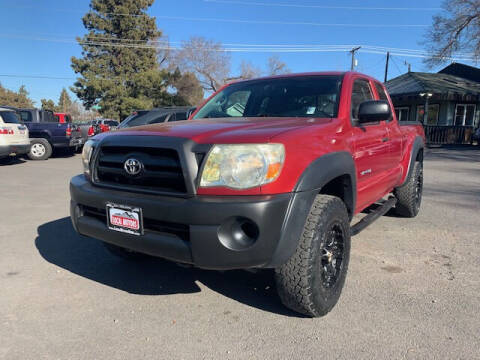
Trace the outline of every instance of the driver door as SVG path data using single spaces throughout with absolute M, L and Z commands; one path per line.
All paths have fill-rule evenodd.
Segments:
M 353 146 L 354 150 L 353 155 L 356 167 L 357 183 L 357 210 L 362 210 L 367 206 L 382 198 L 387 190 L 388 160 L 389 154 L 388 133 L 385 121 L 362 124 L 358 124 L 358 113 L 360 105 L 363 101 L 375 100 L 374 94 L 372 90 L 372 85 L 368 79 L 358 78 L 354 80 L 351 98 L 351 113 Z

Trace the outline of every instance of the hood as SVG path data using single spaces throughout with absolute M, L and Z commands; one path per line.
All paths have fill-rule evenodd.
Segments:
M 249 143 L 260 142 L 267 142 L 272 138 L 284 132 L 307 126 L 331 123 L 332 119 L 310 118 L 275 118 L 257 117 L 255 118 L 223 118 L 180 121 L 176 122 L 155 124 L 123 129 L 110 133 L 104 133 L 98 136 L 100 139 L 106 136 L 139 135 L 151 135 L 166 136 L 188 138 L 198 143 L 238 143 L 245 142 Z

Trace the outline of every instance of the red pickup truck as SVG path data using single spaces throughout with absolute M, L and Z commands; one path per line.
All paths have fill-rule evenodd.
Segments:
M 226 86 L 216 93 L 186 121 L 149 125 L 98 135 L 86 143 L 83 153 L 84 174 L 72 178 L 70 185 L 71 199 L 71 216 L 74 228 L 81 234 L 102 240 L 112 253 L 125 257 L 137 257 L 143 253 L 209 269 L 274 268 L 278 294 L 287 307 L 309 316 L 322 316 L 329 312 L 337 302 L 344 284 L 349 261 L 350 238 L 392 208 L 401 216 L 416 217 L 422 199 L 424 132 L 419 123 L 399 124 L 385 87 L 373 78 L 357 73 L 326 72 L 288 75 L 237 82 Z M 368 208 L 367 215 L 355 224 L 351 224 L 354 216 Z

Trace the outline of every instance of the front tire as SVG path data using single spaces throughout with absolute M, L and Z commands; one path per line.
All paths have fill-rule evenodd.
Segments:
M 394 190 L 394 194 L 398 200 L 395 209 L 395 213 L 403 217 L 412 218 L 417 216 L 419 212 L 421 204 L 423 191 L 423 166 L 422 162 L 415 162 L 410 177 L 404 185 Z
M 295 311 L 311 317 L 318 317 L 326 315 L 337 303 L 344 285 L 348 267 L 350 251 L 350 222 L 345 204 L 337 197 L 325 195 L 317 195 L 308 216 L 296 251 L 287 263 L 276 269 L 275 276 L 278 293 L 284 305 Z
M 52 154 L 52 147 L 46 139 L 40 138 L 36 139 L 32 139 L 31 142 L 31 147 L 29 152 L 27 155 L 30 160 L 45 160 L 49 158 Z

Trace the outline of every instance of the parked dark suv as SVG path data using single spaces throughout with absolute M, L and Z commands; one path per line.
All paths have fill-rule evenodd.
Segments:
M 150 124 L 176 121 L 187 120 L 189 117 L 196 109 L 195 107 L 166 107 L 162 108 L 157 108 L 150 110 L 143 110 L 135 111 L 120 124 L 117 128 L 126 128 Z

